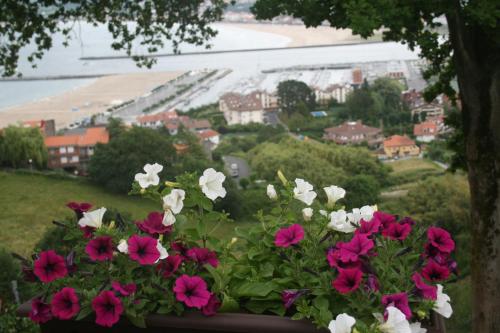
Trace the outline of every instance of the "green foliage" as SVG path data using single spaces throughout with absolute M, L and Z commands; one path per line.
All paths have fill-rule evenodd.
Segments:
M 192 108 L 185 112 L 186 115 L 193 119 L 208 119 L 210 122 L 213 128 L 219 129 L 219 128 L 227 126 L 227 123 L 222 112 L 219 111 L 219 107 L 217 103 L 213 103 L 215 104 L 210 104 L 201 106 L 196 108 Z
M 208 40 L 217 34 L 210 24 L 221 19 L 226 3 L 222 0 L 212 0 L 208 6 L 203 0 L 165 2 L 160 0 L 141 2 L 130 1 L 92 2 L 47 0 L 42 2 L 38 1 L 28 1 L 0 2 L 0 21 L 6 23 L 0 33 L 0 39 L 5 41 L 0 50 L 0 73 L 6 77 L 16 74 L 21 49 L 34 42 L 34 50 L 28 54 L 27 59 L 35 67 L 35 61 L 43 57 L 44 53 L 53 46 L 53 35 L 60 32 L 64 36 L 63 45 L 67 45 L 72 37 L 72 25 L 58 23 L 82 20 L 95 25 L 104 24 L 114 39 L 110 46 L 115 50 L 123 50 L 140 66 L 150 67 L 156 62 L 156 58 L 149 58 L 145 55 L 133 54 L 134 47 L 140 42 L 149 54 L 155 53 L 167 46 L 165 41 L 170 41 L 175 52 L 179 52 L 179 45 L 183 43 L 198 45 L 207 45 Z M 130 21 L 135 22 L 133 26 L 129 25 Z
M 347 192 L 345 199 L 345 201 L 349 207 L 361 207 L 367 204 L 375 204 L 379 201 L 380 185 L 376 178 L 369 175 L 362 174 L 349 177 L 342 185 L 342 186 Z
M 19 317 L 17 314 L 17 305 L 13 304 L 3 304 L 0 310 L 0 332 L 5 333 L 39 333 L 40 331 L 39 326 L 31 321 L 29 318 Z
M 453 152 L 452 156 L 450 158 L 450 170 L 454 171 L 459 170 L 468 170 L 467 164 L 465 138 L 462 121 L 462 114 L 458 109 L 454 107 L 447 114 L 445 121 L 445 125 L 453 129 L 452 133 L 449 136 L 446 141 L 447 143 L 447 148 Z
M 307 179 L 320 187 L 328 186 L 332 184 L 343 185 L 351 176 L 364 174 L 373 176 L 381 184 L 386 184 L 388 169 L 372 156 L 366 149 L 360 148 L 338 146 L 334 144 L 324 144 L 313 141 L 304 142 L 290 137 L 284 137 L 278 143 L 268 142 L 259 145 L 249 152 L 250 165 L 258 177 L 270 181 L 274 180 L 276 170 L 281 170 L 292 178 L 300 178 Z
M 15 299 L 12 287 L 12 281 L 16 281 L 18 294 L 21 302 L 28 300 L 32 295 L 32 288 L 28 283 L 24 281 L 21 271 L 21 266 L 18 260 L 13 257 L 6 249 L 0 247 L 0 268 L 1 266 L 0 275 L 0 303 L 5 304 L 15 304 Z
M 447 150 L 448 144 L 444 141 L 439 140 L 435 140 L 426 145 L 426 150 L 424 156 L 432 160 L 442 162 L 440 163 L 445 163 L 449 164 L 454 156 L 454 153 L 448 149 Z
M 108 119 L 108 123 L 106 127 L 107 130 L 111 139 L 115 138 L 122 134 L 126 129 L 124 125 L 122 120 L 119 118 L 114 118 L 112 117 Z
M 111 139 L 108 144 L 104 145 L 100 144 L 96 146 L 95 153 L 91 159 L 89 167 L 90 178 L 108 189 L 116 192 L 127 193 L 136 173 L 141 172 L 143 167 L 146 163 L 161 163 L 164 167 L 164 173 L 169 168 L 175 156 L 175 151 L 168 138 L 153 130 L 145 128 L 134 127 Z
M 294 113 L 298 113 L 304 116 L 308 115 L 310 111 L 314 110 L 316 105 L 314 93 L 308 85 L 301 81 L 291 80 L 286 80 L 279 83 L 277 88 L 277 92 L 280 102 L 281 109 L 290 116 Z
M 0 165 L 3 165 L 15 168 L 30 166 L 29 160 L 31 160 L 34 167 L 40 169 L 45 167 L 47 163 L 47 150 L 45 146 L 43 137 L 39 129 L 35 128 L 27 128 L 11 125 L 4 129 L 0 134 Z

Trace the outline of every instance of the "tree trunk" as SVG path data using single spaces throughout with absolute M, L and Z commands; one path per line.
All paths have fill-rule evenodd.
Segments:
M 500 333 L 500 316 L 498 312 L 500 308 L 500 113 L 500 47 L 496 36 L 485 32 L 481 27 L 465 23 L 458 7 L 455 12 L 446 14 L 448 23 L 459 87 L 466 144 L 466 151 L 471 197 L 472 269 L 473 314 L 473 333 Z

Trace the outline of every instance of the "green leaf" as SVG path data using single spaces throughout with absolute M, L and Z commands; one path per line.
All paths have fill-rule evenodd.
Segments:
M 90 306 L 91 305 L 88 305 L 81 308 L 79 313 L 77 317 L 76 316 L 76 320 L 80 320 L 85 318 L 91 314 L 93 310 L 92 309 Z
M 246 282 L 238 287 L 235 294 L 239 297 L 264 297 L 270 294 L 274 290 L 279 288 L 275 283 L 271 282 Z
M 235 312 L 239 310 L 239 305 L 237 301 L 233 298 L 225 294 L 224 293 L 221 307 L 219 310 L 219 312 Z
M 134 316 L 129 315 L 127 311 L 127 313 L 126 316 L 134 326 L 142 328 L 146 328 L 145 318 L 142 315 Z

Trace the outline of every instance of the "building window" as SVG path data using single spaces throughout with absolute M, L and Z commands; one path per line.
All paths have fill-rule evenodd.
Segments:
M 73 156 L 72 155 L 71 162 L 75 163 L 79 162 L 79 157 L 77 156 Z
M 61 147 L 60 146 L 59 151 L 61 154 L 65 154 L 66 152 L 66 147 Z
M 73 153 L 74 151 L 74 147 L 73 146 L 69 146 L 68 148 L 67 146 L 67 152 L 69 153 Z
M 66 164 L 68 161 L 67 157 L 61 157 L 60 162 L 61 160 L 61 164 Z

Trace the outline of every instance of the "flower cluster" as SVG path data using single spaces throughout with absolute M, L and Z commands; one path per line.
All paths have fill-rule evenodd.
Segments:
M 245 254 L 234 262 L 237 272 L 231 281 L 237 299 L 243 307 L 251 311 L 258 310 L 290 315 L 295 319 L 310 318 L 319 326 L 328 327 L 332 333 L 369 332 L 412 333 L 426 331 L 420 322 L 429 320 L 432 310 L 449 319 L 452 313 L 450 299 L 443 291 L 443 285 L 456 271 L 456 263 L 451 257 L 456 245 L 449 233 L 440 227 L 423 225 L 408 217 L 401 218 L 378 210 L 377 206 L 369 205 L 348 210 L 341 203 L 347 191 L 334 185 L 323 188 L 325 200 L 320 200 L 312 184 L 302 179 L 289 182 L 281 172 L 278 176 L 284 186 L 278 192 L 276 183 L 267 186 L 267 195 L 276 204 L 269 215 L 259 214 L 260 224 L 243 236 L 249 246 L 243 250 Z M 276 300 L 275 293 L 281 293 L 281 301 Z M 253 288 L 262 292 L 246 291 Z
M 205 225 L 204 214 L 210 213 L 211 222 L 227 221 L 227 214 L 211 211 L 212 201 L 227 194 L 223 186 L 225 175 L 209 168 L 198 179 L 194 173 L 177 177 L 176 182 L 160 183 L 159 173 L 164 169 L 157 163 L 144 165 L 144 173 L 137 174 L 131 192 L 158 201 L 162 210 L 151 212 L 140 221 L 126 221 L 120 214 L 114 214 L 103 207 L 93 211 L 90 203 L 69 202 L 66 206 L 74 211 L 76 219 L 59 223 L 67 232 L 65 238 L 74 250 L 66 256 L 53 250 L 43 251 L 36 255 L 32 267 L 24 267 L 32 282 L 37 282 L 42 296 L 33 299 L 30 317 L 34 322 L 44 323 L 52 319 L 66 320 L 83 318 L 93 313 L 96 324 L 107 327 L 114 326 L 124 315 L 137 326 L 144 326 L 144 317 L 149 313 L 180 313 L 185 309 L 193 308 L 199 310 L 206 316 L 214 315 L 222 304 L 220 300 L 220 290 L 215 287 L 211 269 L 219 267 L 219 254 L 207 246 L 214 243 L 209 236 L 211 232 Z M 180 221 L 193 227 L 175 228 Z

